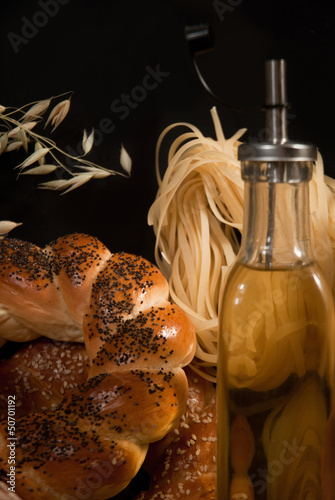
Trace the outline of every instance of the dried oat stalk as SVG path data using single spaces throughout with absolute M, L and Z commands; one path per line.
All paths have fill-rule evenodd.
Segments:
M 18 226 L 22 224 L 23 223 L 18 223 L 11 221 L 6 220 L 2 220 L 1 222 L 0 220 L 0 240 L 7 236 L 8 233 Z
M 41 183 L 39 187 L 43 189 L 58 190 L 64 194 L 77 188 L 92 179 L 99 179 L 114 175 L 130 176 L 131 170 L 131 160 L 123 145 L 121 148 L 120 163 L 125 173 L 114 171 L 94 163 L 84 158 L 92 149 L 94 142 L 94 128 L 89 134 L 84 130 L 82 142 L 83 155 L 76 157 L 59 148 L 53 140 L 37 133 L 33 130 L 37 124 L 45 121 L 44 128 L 51 126 L 53 132 L 62 122 L 68 114 L 71 103 L 71 93 L 54 97 L 31 103 L 18 109 L 8 109 L 0 104 L 0 154 L 12 151 L 16 151 L 23 148 L 28 155 L 30 145 L 33 144 L 33 152 L 20 164 L 15 167 L 19 171 L 19 175 L 46 175 L 62 168 L 68 177 Z M 64 159 L 70 159 L 76 162 L 74 171 L 64 164 Z M 53 102 L 53 108 L 49 110 Z

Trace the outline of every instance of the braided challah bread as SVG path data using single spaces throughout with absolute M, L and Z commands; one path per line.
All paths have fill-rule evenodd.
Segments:
M 195 334 L 193 326 L 187 316 L 177 307 L 168 302 L 168 284 L 158 269 L 143 258 L 122 253 L 112 255 L 97 239 L 83 235 L 73 235 L 59 239 L 44 250 L 29 244 L 11 240 L 2 240 L 1 260 L 0 301 L 4 310 L 1 335 L 7 338 L 12 334 L 18 341 L 37 334 L 64 339 L 84 338 L 90 366 L 88 379 L 68 393 L 56 410 L 30 413 L 18 419 L 15 426 L 15 493 L 23 499 L 106 499 L 115 495 L 125 487 L 138 471 L 145 457 L 149 444 L 164 437 L 174 426 L 185 410 L 187 397 L 187 378 L 182 368 L 192 360 L 195 350 Z M 6 482 L 10 473 L 7 420 L 0 423 L 0 479 Z

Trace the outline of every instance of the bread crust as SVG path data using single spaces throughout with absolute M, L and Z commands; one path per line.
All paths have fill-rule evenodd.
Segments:
M 187 366 L 184 371 L 187 375 L 189 389 L 186 410 L 179 421 L 177 426 L 168 433 L 161 441 L 151 444 L 144 465 L 151 477 L 149 489 L 138 495 L 135 500 L 179 500 L 186 498 L 197 500 L 215 500 L 216 472 L 216 394 L 214 384 L 200 377 Z
M 89 235 L 75 234 L 58 238 L 43 250 L 47 255 L 52 268 L 53 278 L 58 286 L 67 309 L 72 319 L 77 325 L 81 327 L 83 322 L 84 310 L 89 302 L 92 286 L 97 276 L 111 256 L 111 253 L 104 244 L 95 237 Z
M 65 394 L 87 380 L 89 367 L 85 345 L 81 343 L 63 342 L 41 337 L 33 341 L 20 344 L 18 348 L 11 344 L 12 354 L 4 359 L 0 360 L 0 378 L 2 382 L 0 390 L 0 421 L 6 419 L 8 408 L 7 399 L 8 395 L 15 395 L 15 413 L 16 419 L 35 411 L 55 410 L 62 400 Z
M 34 339 L 37 334 L 42 335 L 51 330 L 57 332 L 70 322 L 68 312 L 63 308 L 62 298 L 53 282 L 53 275 L 48 257 L 40 248 L 33 244 L 15 239 L 2 239 L 0 243 L 0 302 L 3 313 L 14 319 L 17 325 L 17 337 L 13 338 L 12 329 L 8 330 L 8 325 L 2 320 L 0 324 L 0 336 L 9 340 L 24 341 Z M 22 329 L 19 335 L 19 324 Z

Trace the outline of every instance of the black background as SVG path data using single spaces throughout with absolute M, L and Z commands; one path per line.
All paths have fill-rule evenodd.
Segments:
M 97 143 L 88 159 L 112 169 L 121 170 L 118 159 L 122 142 L 134 161 L 131 178 L 114 176 L 101 180 L 94 180 L 67 195 L 38 189 L 37 184 L 48 179 L 24 176 L 18 178 L 14 167 L 26 157 L 20 152 L 5 153 L 0 158 L 0 172 L 1 220 L 7 219 L 24 223 L 10 235 L 43 245 L 63 234 L 80 230 L 97 236 L 113 251 L 122 250 L 137 253 L 153 259 L 154 233 L 147 223 L 147 212 L 155 197 L 157 186 L 154 168 L 155 147 L 160 132 L 173 122 L 189 122 L 201 129 L 204 134 L 215 137 L 209 110 L 216 104 L 226 137 L 247 126 L 249 136 L 257 137 L 264 126 L 262 114 L 232 111 L 218 103 L 204 90 L 195 73 L 184 35 L 185 25 L 196 22 L 206 22 L 211 25 L 215 39 L 214 50 L 198 57 L 198 64 L 208 83 L 230 106 L 241 108 L 259 108 L 263 103 L 263 67 L 266 58 L 285 58 L 288 66 L 288 94 L 291 104 L 289 124 L 289 138 L 316 143 L 323 155 L 326 174 L 335 177 L 334 129 L 335 47 L 334 8 L 331 1 L 281 0 L 224 0 L 220 1 L 162 0 L 135 1 L 107 0 L 18 0 L 1 2 L 0 46 L 1 80 L 0 104 L 18 107 L 30 102 L 73 91 L 70 111 L 66 119 L 52 135 L 60 147 L 78 149 L 84 128 L 97 130 Z M 144 99 L 122 113 L 111 108 L 112 103 L 124 94 L 130 95 L 148 73 L 148 67 L 165 74 L 156 88 L 148 91 Z M 103 119 L 111 120 L 115 130 L 105 134 L 98 133 Z

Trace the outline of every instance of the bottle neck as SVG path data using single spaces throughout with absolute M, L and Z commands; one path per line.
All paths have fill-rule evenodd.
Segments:
M 245 180 L 243 233 L 240 251 L 238 257 L 238 261 L 250 266 L 267 269 L 278 269 L 299 267 L 309 264 L 314 261 L 310 241 L 309 201 L 309 187 L 308 180 L 293 183 L 281 182 L 256 181 L 250 180 Z

